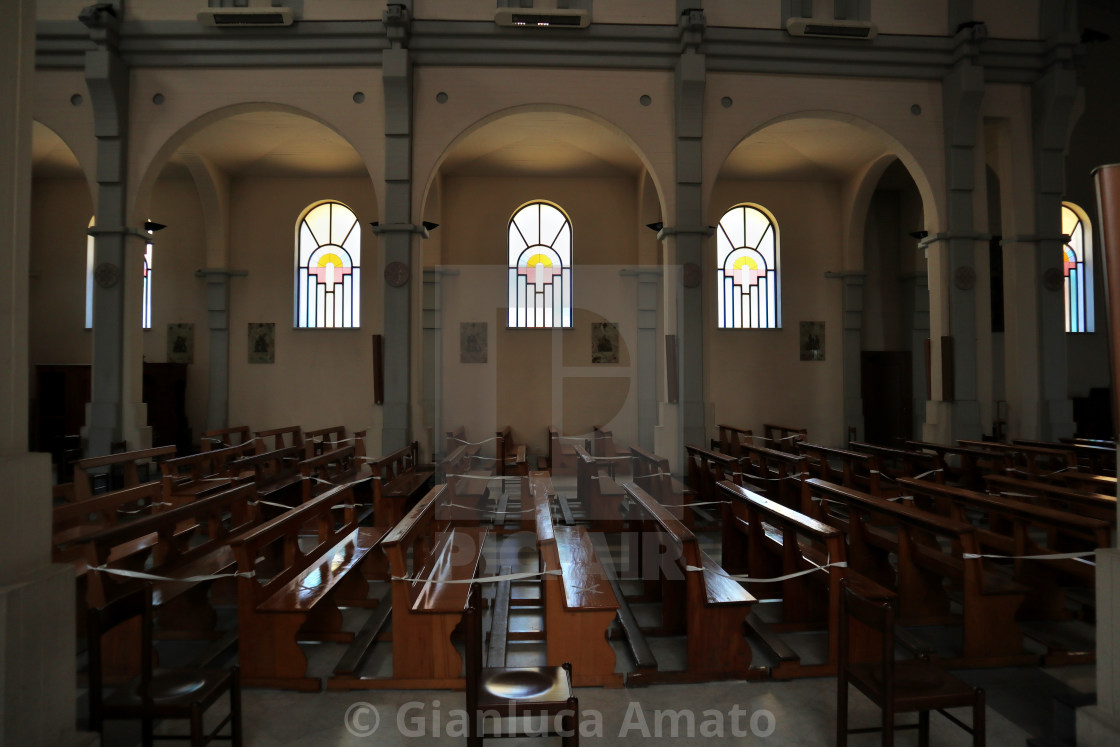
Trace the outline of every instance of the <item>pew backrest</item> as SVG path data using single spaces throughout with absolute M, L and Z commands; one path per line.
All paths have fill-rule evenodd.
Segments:
M 145 481 L 159 481 L 159 463 L 163 460 L 175 456 L 177 448 L 173 445 L 123 452 L 108 455 L 81 459 L 74 462 L 74 475 L 73 492 L 65 495 L 75 502 L 86 500 L 94 494 L 94 474 L 109 473 L 110 490 L 114 479 L 119 479 L 122 488 L 134 487 L 142 482 L 142 474 L 147 472 Z
M 215 429 L 203 432 L 200 445 L 201 451 L 209 451 L 214 449 L 245 444 L 252 441 L 249 425 Z

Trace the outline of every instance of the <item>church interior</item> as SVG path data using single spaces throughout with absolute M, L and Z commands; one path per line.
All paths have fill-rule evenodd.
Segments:
M 848 728 L 918 725 L 921 744 L 1120 744 L 1120 552 L 1117 548 L 1115 356 L 1120 235 L 1120 144 L 1109 121 L 1120 114 L 1120 6 L 1108 0 L 12 0 L 0 39 L 0 227 L 7 291 L 0 295 L 0 668 L 0 744 L 135 744 L 191 726 L 253 745 L 454 742 L 497 725 L 593 742 L 846 744 Z

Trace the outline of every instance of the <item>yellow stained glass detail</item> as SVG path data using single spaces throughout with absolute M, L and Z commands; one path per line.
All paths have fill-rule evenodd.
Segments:
M 757 270 L 759 269 L 756 261 L 751 257 L 745 256 L 737 259 L 734 263 L 734 270 L 742 270 L 744 266 L 751 270 Z
M 340 268 L 344 265 L 342 261 L 335 253 L 326 253 L 318 261 L 318 267 L 324 267 L 330 264 Z
M 534 254 L 528 261 L 526 266 L 530 267 L 543 266 L 551 268 L 553 266 L 549 257 L 542 253 Z

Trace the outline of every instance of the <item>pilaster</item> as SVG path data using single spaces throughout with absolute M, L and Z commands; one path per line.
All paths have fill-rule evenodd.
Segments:
M 841 280 L 843 286 L 842 297 L 843 318 L 842 323 L 842 355 L 844 402 L 844 430 L 843 437 L 846 443 L 849 434 L 854 433 L 857 440 L 863 438 L 864 426 L 862 395 L 862 335 L 864 303 L 864 286 L 866 273 L 862 271 L 828 272 L 825 277 Z
M 127 198 L 129 91 L 129 68 L 117 50 L 121 10 L 107 3 L 87 7 L 80 15 L 96 48 L 85 52 L 85 75 L 95 118 L 94 122 L 97 141 L 97 192 L 95 200 L 95 226 L 90 232 L 94 239 L 93 332 L 91 400 L 87 416 L 87 456 L 109 454 L 114 442 L 126 441 L 130 449 L 150 446 L 150 429 L 146 425 L 146 408 L 142 401 L 142 355 L 140 290 L 143 246 L 150 239 L 142 229 L 128 225 Z
M 402 447 L 408 442 L 410 432 L 411 302 L 413 286 L 420 287 L 412 258 L 412 245 L 416 234 L 422 230 L 412 224 L 412 59 L 407 47 L 411 21 L 411 3 L 391 3 L 382 14 L 390 47 L 382 52 L 382 72 L 385 114 L 385 186 L 383 219 L 375 230 L 381 239 L 381 249 L 387 271 L 386 278 L 393 277 L 393 281 L 383 280 L 384 308 L 383 356 L 384 364 L 384 390 L 382 448 L 387 451 Z
M 983 165 L 983 154 L 978 152 L 981 117 L 980 110 L 984 95 L 985 79 L 983 67 L 979 63 L 979 48 L 987 37 L 986 25 L 978 24 L 960 29 L 956 34 L 956 62 L 942 83 L 947 183 L 945 230 L 923 241 L 929 262 L 931 363 L 933 384 L 924 430 L 926 437 L 935 436 L 939 439 L 979 438 L 981 434 L 977 362 L 977 252 L 987 248 L 988 236 L 977 232 L 975 206 L 978 165 Z M 952 365 L 944 368 L 946 376 L 941 375 L 943 357 L 952 355 Z
M 0 277 L 4 277 L 0 301 L 0 745 L 95 744 L 96 735 L 76 733 L 74 574 L 71 566 L 50 563 L 51 512 L 49 455 L 27 452 L 29 383 L 28 378 L 29 272 L 32 115 L 36 3 L 32 0 L 15 0 L 5 5 L 5 22 L 0 28 L 0 99 L 5 115 L 0 118 Z

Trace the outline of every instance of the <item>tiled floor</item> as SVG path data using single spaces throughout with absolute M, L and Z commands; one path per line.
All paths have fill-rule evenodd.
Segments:
M 835 745 L 836 678 L 818 678 L 791 681 L 739 681 L 613 689 L 579 688 L 582 744 L 732 744 Z M 248 744 L 263 747 L 278 745 L 329 745 L 462 744 L 465 724 L 463 692 L 376 690 L 336 693 L 303 694 L 273 690 L 247 689 L 243 691 L 244 725 Z M 1027 739 L 1051 735 L 1054 696 L 1065 691 L 1091 692 L 1095 685 L 1092 665 L 1045 669 L 1032 667 L 957 672 L 966 681 L 984 687 L 987 695 L 987 744 L 1024 746 Z M 327 677 L 344 648 L 339 644 L 306 646 L 312 676 Z M 683 639 L 655 638 L 650 641 L 662 669 L 684 668 Z M 932 717 L 932 745 L 970 745 L 970 736 L 936 714 Z M 542 643 L 515 642 L 508 648 L 508 665 L 544 664 Z M 850 721 L 852 726 L 876 725 L 880 712 L 853 689 L 851 694 Z M 379 644 L 361 670 L 366 677 L 391 674 L 391 645 Z M 806 657 L 813 658 L 824 647 L 823 635 L 799 635 L 793 645 Z M 114 726 L 107 735 L 106 745 L 135 745 L 137 732 L 132 727 Z M 502 565 L 514 558 L 524 567 L 535 565 L 534 555 L 506 547 L 502 553 Z M 635 605 L 636 616 L 656 624 L 658 611 L 655 605 Z M 616 642 L 617 671 L 626 671 L 630 664 L 624 648 Z M 511 624 L 530 628 L 541 623 L 530 615 L 517 614 Z M 902 731 L 895 738 L 899 745 L 918 744 L 916 731 Z M 850 738 L 851 745 L 878 745 L 877 735 L 861 735 Z M 346 612 L 347 627 L 358 628 L 363 613 Z M 503 744 L 539 744 L 539 739 L 505 739 Z M 972 717 L 965 709 L 958 714 L 967 723 Z

